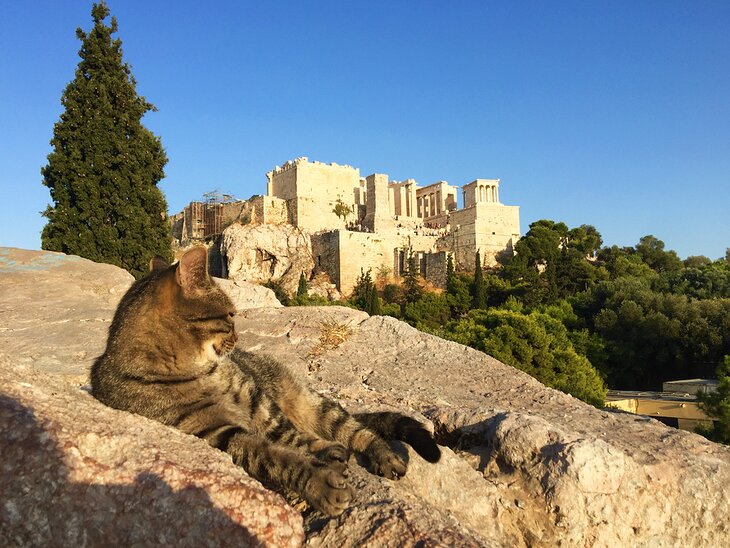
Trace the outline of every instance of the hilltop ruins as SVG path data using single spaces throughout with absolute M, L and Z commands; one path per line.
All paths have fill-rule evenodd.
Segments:
M 477 179 L 461 187 L 464 208 L 457 208 L 457 188 L 442 180 L 420 188 L 415 180 L 390 181 L 386 174 L 373 174 L 363 178 L 358 169 L 347 165 L 327 164 L 300 157 L 267 173 L 267 194 L 242 201 L 191 202 L 182 212 L 172 217 L 173 234 L 182 245 L 214 237 L 232 222 L 266 224 L 289 224 L 311 235 L 311 253 L 317 270 L 326 272 L 343 293 L 350 292 L 362 270 L 387 271 L 399 276 L 406 269 L 409 255 L 415 253 L 422 276 L 436 285 L 444 285 L 447 256 L 452 253 L 457 270 L 473 270 L 476 251 L 480 251 L 485 266 L 495 265 L 498 253 L 511 252 L 520 235 L 518 207 L 501 204 L 499 197 L 499 179 Z

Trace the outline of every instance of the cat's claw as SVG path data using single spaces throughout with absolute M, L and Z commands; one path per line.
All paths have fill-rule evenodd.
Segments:
M 386 444 L 376 442 L 371 445 L 366 452 L 366 454 L 371 463 L 374 472 L 386 478 L 397 480 L 406 474 L 407 466 L 405 461 Z
M 406 474 L 407 467 L 404 461 L 396 454 L 392 453 L 392 454 L 383 459 L 379 462 L 375 463 L 375 471 L 381 476 L 395 480 L 399 479 Z

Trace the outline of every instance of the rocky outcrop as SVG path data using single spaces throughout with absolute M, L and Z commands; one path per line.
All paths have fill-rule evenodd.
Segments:
M 0 354 L 12 357 L 13 362 L 64 377 L 79 385 L 86 383 L 88 370 L 95 359 L 103 352 L 108 328 L 119 301 L 134 280 L 130 274 L 117 267 L 59 253 L 8 248 L 0 248 Z M 281 306 L 271 290 L 254 284 L 217 279 L 229 294 L 239 310 L 252 308 Z
M 122 269 L 111 265 L 99 264 L 79 257 L 51 252 L 31 251 L 13 248 L 0 248 L 0 354 L 11 356 L 14 362 L 47 372 L 72 378 L 83 383 L 88 370 L 96 357 L 103 352 L 109 324 L 119 301 L 133 281 L 133 277 Z
M 243 315 L 238 323 L 242 345 L 265 350 L 288 362 L 315 387 L 354 409 L 366 403 L 422 414 L 433 421 L 440 442 L 452 448 L 464 464 L 469 463 L 475 475 L 456 475 L 448 469 L 449 453 L 445 451 L 445 462 L 432 466 L 418 466 L 419 473 L 392 486 L 401 501 L 423 496 L 431 512 L 441 511 L 455 518 L 484 542 L 512 546 L 612 546 L 645 545 L 721 546 L 730 542 L 730 501 L 723 487 L 730 479 L 730 450 L 691 433 L 671 429 L 655 420 L 624 413 L 599 411 L 479 352 L 423 333 L 389 317 L 363 317 L 363 313 L 335 307 L 317 308 L 264 309 Z M 314 352 L 327 329 L 346 324 L 352 333 L 342 344 L 323 353 Z M 348 512 L 338 520 L 339 536 L 329 530 L 328 542 L 347 544 L 351 526 Z M 376 504 L 366 496 L 356 504 Z M 310 530 L 310 543 L 321 534 Z
M 440 463 L 428 464 L 406 446 L 398 446 L 410 463 L 408 474 L 397 483 L 371 475 L 353 458 L 350 464 L 356 495 L 350 508 L 337 518 L 325 519 L 310 510 L 304 509 L 304 543 L 313 546 L 677 546 L 724 546 L 730 541 L 730 502 L 724 490 L 730 479 L 730 450 L 690 433 L 673 430 L 653 420 L 624 413 L 600 411 L 544 386 L 530 377 L 472 349 L 427 335 L 391 318 L 377 317 L 342 307 L 276 308 L 244 310 L 237 319 L 241 348 L 276 355 L 315 388 L 352 410 L 396 409 L 432 421 L 444 450 Z M 46 444 L 68 471 L 51 482 L 63 486 L 63 502 L 91 491 L 85 502 L 100 500 L 113 507 L 127 495 L 133 508 L 141 492 L 152 494 L 160 508 L 175 503 L 175 494 L 204 492 L 226 517 L 205 518 L 228 526 L 227 518 L 264 543 L 300 543 L 301 533 L 286 514 L 275 514 L 279 498 L 263 498 L 241 471 L 216 460 L 225 456 L 193 439 L 135 416 L 104 409 L 88 395 L 7 361 L 0 366 L 4 398 L 0 412 L 7 424 L 40 424 L 23 454 L 44 454 Z M 25 508 L 22 498 L 45 486 L 43 479 L 29 479 L 22 485 L 1 484 L 2 493 L 13 493 L 4 509 Z M 240 521 L 259 512 L 255 505 L 262 504 L 261 514 L 286 524 L 266 538 L 255 523 Z M 72 524 L 97 518 L 71 505 L 63 521 Z M 223 500 L 235 500 L 247 505 L 246 516 L 234 515 Z M 2 424 L 2 457 L 17 441 Z M 59 353 L 42 339 L 34 341 L 38 354 Z M 199 462 L 211 462 L 216 474 L 204 478 Z M 123 485 L 119 494 L 94 497 L 114 485 Z M 78 361 L 70 367 L 83 376 L 86 365 Z M 50 520 L 42 511 L 26 522 Z M 126 461 L 137 463 L 131 469 L 123 468 Z M 107 452 L 113 456 L 103 461 L 99 454 Z M 15 335 L 20 341 L 26 334 L 19 330 Z
M 283 306 L 277 299 L 272 290 L 262 286 L 248 282 L 217 278 L 214 278 L 216 282 L 229 296 L 239 311 L 256 308 L 277 307 Z
M 235 223 L 223 231 L 221 243 L 221 251 L 226 267 L 225 276 L 230 279 L 260 283 L 271 281 L 280 283 L 284 290 L 291 294 L 295 292 L 302 272 L 309 277 L 314 267 L 310 236 L 305 232 L 288 224 L 278 225 L 263 225 L 253 224 L 243 225 Z
M 324 272 L 319 272 L 307 283 L 308 293 L 309 296 L 315 296 L 324 298 L 331 302 L 342 300 L 344 297 L 331 280 L 328 274 Z
M 8 358 L 0 358 L 0 455 L 0 491 L 3 499 L 0 505 L 0 546 L 252 546 L 299 546 L 303 538 L 302 519 L 281 497 L 267 490 L 236 467 L 225 454 L 208 447 L 206 443 L 143 418 L 108 408 L 81 390 L 55 378 L 9 362 Z

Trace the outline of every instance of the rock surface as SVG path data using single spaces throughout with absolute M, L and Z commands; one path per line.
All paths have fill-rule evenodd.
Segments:
M 226 277 L 230 279 L 261 283 L 272 281 L 281 283 L 282 287 L 290 294 L 295 293 L 302 271 L 308 279 L 314 267 L 311 246 L 311 240 L 308 234 L 289 224 L 275 225 L 250 224 L 246 225 L 235 223 L 224 230 L 221 243 L 221 253 L 227 266 Z
M 104 350 L 108 328 L 119 301 L 134 280 L 130 274 L 117 267 L 59 253 L 8 248 L 0 248 L 0 355 L 11 356 L 14 363 L 62 376 L 79 385 L 86 383 L 88 370 L 94 361 Z M 271 290 L 251 283 L 217 279 L 231 297 L 238 309 L 281 306 Z
M 422 333 L 390 317 L 363 317 L 361 312 L 335 307 L 259 310 L 239 318 L 242 346 L 266 351 L 288 362 L 316 388 L 355 410 L 359 404 L 378 405 L 426 416 L 434 422 L 440 442 L 453 448 L 480 476 L 457 482 L 445 463 L 417 468 L 418 473 L 391 487 L 405 500 L 404 490 L 415 496 L 411 479 L 425 490 L 439 491 L 440 502 L 429 501 L 430 512 L 437 508 L 455 517 L 484 543 L 511 546 L 676 546 L 722 546 L 730 543 L 730 500 L 723 486 L 730 482 L 730 448 L 709 442 L 700 436 L 669 428 L 655 420 L 624 413 L 601 411 L 554 390 L 480 352 Z M 315 352 L 321 332 L 338 323 L 349 326 L 352 334 L 340 345 L 323 353 Z M 327 542 L 347 544 L 350 530 L 357 526 L 347 521 L 352 512 L 338 519 L 338 536 L 330 531 Z M 356 507 L 377 504 L 378 497 L 363 494 Z M 321 533 L 309 529 L 309 538 L 312 543 Z M 474 488 L 481 496 L 468 492 Z
M 0 248 L 0 354 L 10 355 L 15 363 L 29 365 L 35 369 L 72 378 L 84 383 L 87 369 L 104 350 L 107 331 L 118 302 L 132 283 L 134 278 L 123 269 L 110 265 L 100 264 L 78 257 L 53 252 L 31 251 L 13 248 Z
M 730 449 L 637 415 L 597 410 L 559 392 L 546 388 L 530 377 L 472 349 L 427 335 L 389 317 L 370 317 L 362 312 L 340 307 L 278 308 L 246 310 L 237 317 L 240 347 L 277 356 L 321 392 L 339 401 L 350 410 L 396 409 L 431 420 L 444 447 L 442 460 L 436 465 L 427 464 L 405 446 L 400 446 L 409 459 L 409 473 L 397 483 L 372 476 L 352 459 L 351 476 L 357 494 L 350 509 L 337 518 L 325 519 L 308 510 L 304 512 L 305 543 L 312 546 L 725 546 L 730 542 L 730 499 L 724 490 L 730 479 Z M 60 452 L 62 461 L 74 463 L 73 478 L 100 475 L 93 458 L 77 458 L 76 448 L 98 426 L 83 414 L 76 418 L 76 410 L 92 404 L 110 430 L 99 445 L 114 444 L 117 462 L 135 459 L 140 445 L 129 445 L 127 432 L 156 457 L 149 459 L 147 473 L 164 478 L 150 490 L 157 495 L 173 484 L 156 463 L 174 462 L 176 485 L 198 485 L 199 469 L 189 462 L 217 458 L 220 454 L 197 441 L 139 418 L 103 408 L 84 394 L 75 393 L 83 404 L 47 394 L 64 393 L 60 383 L 44 389 L 46 381 L 27 369 L 8 364 L 1 366 L 17 385 L 3 408 L 22 422 L 34 413 L 47 435 L 37 434 Z M 213 495 L 225 497 L 245 476 L 230 466 L 207 485 L 220 485 Z M 133 494 L 141 468 L 129 473 L 111 466 L 104 471 L 107 486 L 118 473 Z M 59 353 L 58 340 L 49 341 L 33 340 L 39 355 Z M 191 453 L 184 455 L 167 445 L 165 436 L 172 436 Z M 79 360 L 67 367 L 84 376 L 87 365 Z M 13 352 L 22 352 L 25 331 L 19 331 Z M 59 426 L 66 421 L 78 422 L 79 431 Z M 31 443 L 28 456 L 45 449 Z M 302 540 L 292 525 L 292 544 Z M 2 315 L 0 328 L 10 328 Z M 13 321 L 23 322 L 20 309 Z M 90 298 L 87 307 L 99 306 Z M 8 396 L 5 377 L 2 392 Z M 63 301 L 53 305 L 65 310 Z
M 300 546 L 303 536 L 301 516 L 279 496 L 267 490 L 236 467 L 225 453 L 211 449 L 206 443 L 143 418 L 106 407 L 83 391 L 55 378 L 12 364 L 0 357 L 0 380 L 3 388 L 0 397 L 0 492 L 4 493 L 0 511 L 0 545 L 5 546 L 248 546 L 253 545 Z
M 309 296 L 316 296 L 324 298 L 331 302 L 335 301 L 339 301 L 344 298 L 341 292 L 337 288 L 328 275 L 324 272 L 319 272 L 307 284 Z
M 283 306 L 277 299 L 273 291 L 263 286 L 243 281 L 239 281 L 217 278 L 213 278 L 216 282 L 229 296 L 238 310 L 240 311 L 257 308 L 275 308 Z

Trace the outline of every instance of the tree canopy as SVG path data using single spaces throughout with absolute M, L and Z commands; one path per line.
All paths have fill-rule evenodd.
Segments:
M 61 102 L 65 109 L 55 126 L 47 165 L 42 168 L 43 184 L 49 188 L 53 203 L 43 213 L 48 220 L 41 237 L 43 249 L 73 254 L 123 267 L 138 277 L 147 271 L 150 258 L 156 255 L 171 259 L 170 230 L 166 217 L 167 203 L 157 185 L 163 177 L 167 159 L 160 140 L 140 123 L 146 112 L 154 110 L 154 106 L 136 92 L 136 84 L 129 65 L 123 61 L 121 40 L 113 38 L 118 28 L 116 19 L 112 17 L 108 26 L 104 22 L 111 14 L 104 1 L 94 4 L 91 12 L 94 25 L 88 33 L 79 28 L 76 33 L 82 44 L 75 76 L 63 92 Z

